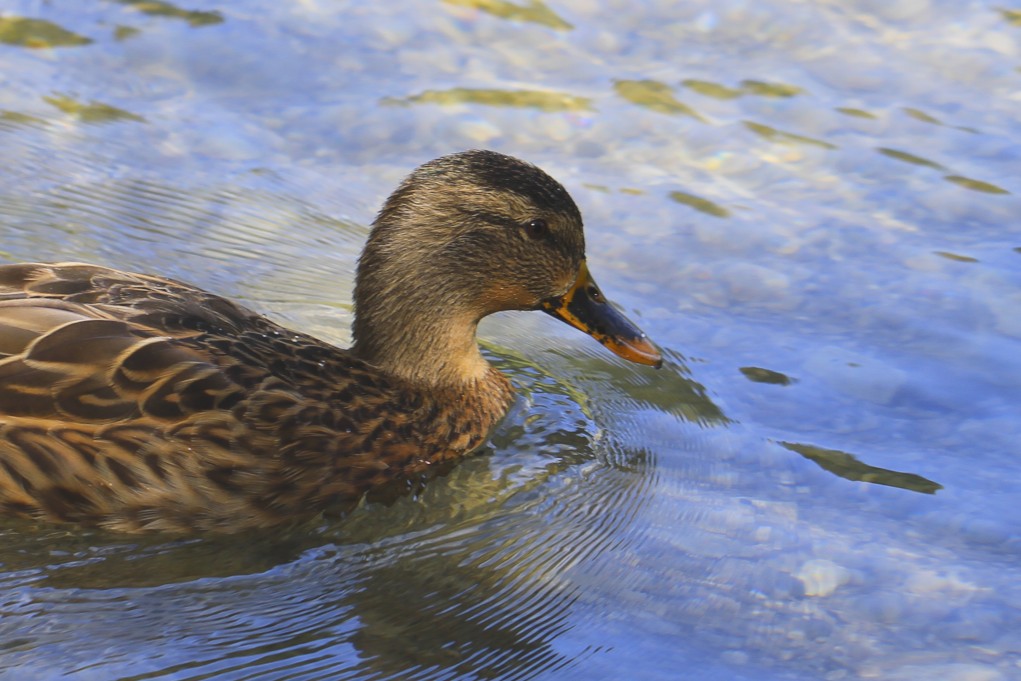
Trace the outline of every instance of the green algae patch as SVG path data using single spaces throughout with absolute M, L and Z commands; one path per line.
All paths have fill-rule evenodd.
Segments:
M 805 91 L 797 86 L 781 83 L 772 83 L 755 80 L 743 80 L 741 83 L 743 93 L 756 96 L 775 98 L 790 98 L 800 94 Z
M 861 109 L 850 107 L 839 107 L 834 110 L 845 115 L 864 119 L 877 120 L 878 118 L 876 115 Z
M 670 87 L 663 83 L 652 80 L 622 80 L 614 82 L 614 90 L 623 98 L 632 103 L 652 111 L 668 115 L 683 115 L 692 117 L 704 123 L 702 116 L 692 108 L 676 99 Z
M 958 262 L 973 263 L 979 262 L 980 261 L 976 258 L 944 251 L 934 251 L 934 254 L 944 258 Z
M 682 80 L 682 85 L 701 95 L 722 100 L 729 100 L 738 98 L 745 94 L 743 90 L 728 87 L 714 82 L 694 79 Z
M 994 184 L 957 175 L 947 175 L 944 179 L 948 181 L 970 190 L 983 193 L 1003 195 L 1012 193 L 1007 190 Z
M 386 98 L 380 103 L 387 105 L 433 104 L 445 106 L 469 104 L 510 108 L 532 108 L 547 112 L 570 111 L 593 111 L 591 99 L 555 91 L 483 89 L 467 88 L 453 88 L 448 90 L 429 90 L 404 98 Z
M 98 124 L 127 120 L 137 122 L 145 122 L 144 117 L 114 106 L 95 101 L 87 102 L 81 102 L 65 95 L 43 96 L 44 101 L 66 114 L 73 116 L 85 123 Z
M 188 10 L 180 8 L 173 4 L 162 0 L 115 0 L 121 4 L 128 6 L 146 15 L 179 19 L 183 20 L 193 27 L 198 27 L 218 24 L 224 21 L 222 14 L 216 11 L 210 11 Z
M 442 0 L 447 4 L 472 8 L 506 20 L 533 23 L 557 30 L 570 30 L 574 28 L 572 24 L 566 21 L 549 8 L 546 3 L 536 0 L 531 0 L 523 5 L 517 4 L 503 0 Z
M 744 126 L 756 134 L 770 141 L 783 144 L 789 144 L 813 146 L 829 150 L 836 149 L 837 146 L 828 142 L 805 136 L 787 132 L 781 131 L 770 126 L 749 121 L 743 121 Z
M 939 170 L 945 170 L 945 167 L 938 163 L 910 153 L 890 148 L 877 148 L 878 152 L 888 157 L 896 160 L 914 165 L 931 168 Z
M 72 32 L 52 22 L 40 19 L 7 16 L 0 18 L 0 43 L 36 49 L 46 48 L 82 46 L 92 43 L 92 39 Z
M 671 191 L 668 196 L 674 201 L 688 206 L 700 212 L 720 218 L 725 218 L 730 216 L 730 211 L 723 207 L 709 200 L 696 195 L 680 191 Z

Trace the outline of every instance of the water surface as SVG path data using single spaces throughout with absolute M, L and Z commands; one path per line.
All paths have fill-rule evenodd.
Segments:
M 603 287 L 666 351 L 661 372 L 624 364 L 589 339 L 541 314 L 498 314 L 481 327 L 486 352 L 519 385 L 521 399 L 484 451 L 409 496 L 365 503 L 350 515 L 241 537 L 142 538 L 8 520 L 0 521 L 0 677 L 15 679 L 826 679 L 996 681 L 1021 677 L 1021 513 L 1018 509 L 1021 359 L 1021 13 L 986 1 L 849 2 L 417 0 L 405 3 L 101 1 L 70 4 L 8 0 L 0 17 L 0 257 L 5 260 L 82 260 L 179 278 L 242 301 L 282 322 L 346 345 L 354 264 L 376 208 L 404 174 L 424 160 L 464 148 L 487 147 L 535 161 L 565 183 L 586 216 L 590 268 Z

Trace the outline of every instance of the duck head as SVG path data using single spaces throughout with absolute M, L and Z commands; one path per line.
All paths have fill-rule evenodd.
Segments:
M 380 210 L 359 263 L 355 291 L 354 355 L 392 374 L 418 382 L 456 384 L 480 378 L 489 367 L 479 352 L 475 336 L 477 324 L 485 315 L 504 310 L 542 310 L 589 334 L 624 359 L 658 367 L 662 357 L 644 334 L 606 300 L 587 270 L 582 217 L 572 198 L 558 182 L 534 165 L 495 152 L 473 150 L 442 157 L 420 166 L 399 185 Z

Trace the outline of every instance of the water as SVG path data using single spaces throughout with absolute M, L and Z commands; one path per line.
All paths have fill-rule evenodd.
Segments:
M 1021 527 L 1017 502 L 1021 336 L 1021 14 L 1004 4 L 953 0 L 817 2 L 506 2 L 491 0 L 391 3 L 267 2 L 191 4 L 6 0 L 0 20 L 0 256 L 7 260 L 83 260 L 177 277 L 243 301 L 290 325 L 346 345 L 354 263 L 375 209 L 404 173 L 429 158 L 463 148 L 490 147 L 537 162 L 565 183 L 586 215 L 590 267 L 603 288 L 667 351 L 663 371 L 626 365 L 584 336 L 538 314 L 501 314 L 482 324 L 487 352 L 518 384 L 522 397 L 487 449 L 409 497 L 365 504 L 349 516 L 242 537 L 140 538 L 6 520 L 0 526 L 0 677 L 102 679 L 855 679 L 990 681 L 1021 678 Z

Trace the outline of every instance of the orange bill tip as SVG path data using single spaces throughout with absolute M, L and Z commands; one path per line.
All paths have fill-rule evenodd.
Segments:
M 588 272 L 587 265 L 583 260 L 576 279 L 567 292 L 561 296 L 545 300 L 539 306 L 547 313 L 588 334 L 620 357 L 636 363 L 661 368 L 663 359 L 659 351 L 641 330 L 608 302 Z

